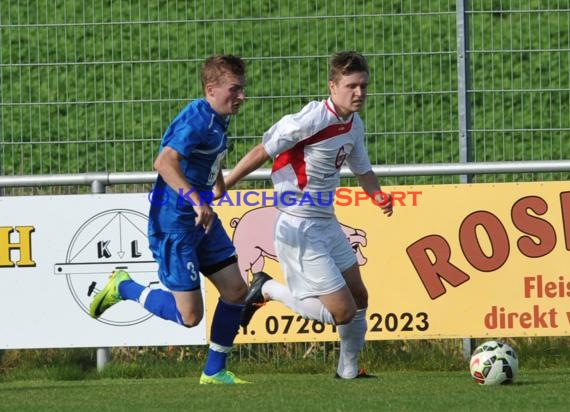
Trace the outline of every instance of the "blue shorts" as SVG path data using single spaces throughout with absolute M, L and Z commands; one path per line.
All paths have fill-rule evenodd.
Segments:
M 149 236 L 149 247 L 159 267 L 158 275 L 162 284 L 172 291 L 192 291 L 200 288 L 200 282 L 199 271 L 207 276 L 236 261 L 236 250 L 217 216 L 207 236 L 201 226 L 191 228 L 185 232 L 175 233 L 156 233 Z

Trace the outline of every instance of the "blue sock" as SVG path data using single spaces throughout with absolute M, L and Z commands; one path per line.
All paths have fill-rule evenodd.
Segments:
M 214 375 L 226 367 L 226 361 L 228 353 L 222 352 L 217 351 L 210 348 L 208 352 L 206 364 L 204 368 L 204 373 L 209 376 Z
M 240 316 L 243 305 L 237 305 L 229 304 L 219 299 L 212 321 L 210 336 L 211 342 L 204 370 L 205 374 L 211 376 L 226 368 L 226 362 L 227 356 L 233 346 L 233 342 L 238 332 L 239 328 Z
M 141 294 L 145 287 L 137 283 L 132 280 L 125 280 L 119 284 L 119 292 L 123 300 L 131 300 L 138 301 Z
M 183 325 L 182 318 L 177 308 L 173 294 L 161 289 L 152 289 L 148 294 L 143 304 L 145 309 L 157 316 L 163 319 L 172 321 L 177 323 Z

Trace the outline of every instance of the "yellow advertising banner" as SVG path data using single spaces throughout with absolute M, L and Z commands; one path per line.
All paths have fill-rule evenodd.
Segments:
M 567 182 L 513 183 L 383 187 L 394 198 L 394 215 L 388 219 L 360 188 L 339 188 L 334 202 L 337 216 L 355 252 L 369 295 L 367 340 L 528 336 L 561 336 L 570 334 L 570 270 L 567 265 L 570 257 L 570 190 Z M 251 272 L 263 270 L 284 283 L 273 241 L 274 222 L 278 212 L 272 205 L 275 194 L 271 191 L 249 191 L 231 191 L 213 204 L 235 244 L 242 273 L 249 281 Z M 247 330 L 240 330 L 236 343 L 261 342 L 325 341 L 338 339 L 335 327 L 304 319 L 278 302 L 272 301 L 257 311 Z M 207 315 L 210 320 L 217 301 L 218 292 L 208 283 L 207 288 Z

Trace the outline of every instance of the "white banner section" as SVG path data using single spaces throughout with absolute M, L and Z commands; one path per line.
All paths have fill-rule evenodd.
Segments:
M 156 272 L 157 266 L 148 248 L 147 233 L 149 201 L 147 193 L 139 194 L 121 194 L 9 197 L 0 197 L 0 348 L 47 348 L 80 347 L 185 345 L 206 344 L 206 322 L 189 329 L 151 315 L 136 302 L 124 301 L 110 308 L 97 320 L 89 317 L 89 305 L 94 293 L 105 285 L 110 274 L 115 267 L 124 267 L 138 283 L 156 288 L 160 287 Z

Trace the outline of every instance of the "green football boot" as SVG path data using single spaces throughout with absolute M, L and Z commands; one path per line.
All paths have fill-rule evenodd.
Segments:
M 121 282 L 131 279 L 128 273 L 123 270 L 116 270 L 111 275 L 108 282 L 99 293 L 96 294 L 90 306 L 90 316 L 96 319 L 100 317 L 107 309 L 122 300 L 122 298 L 119 292 L 119 286 Z
M 244 380 L 237 377 L 231 372 L 226 370 L 227 369 L 222 369 L 221 371 L 211 376 L 205 375 L 207 374 L 202 373 L 199 383 L 202 384 L 249 384 L 250 382 Z

